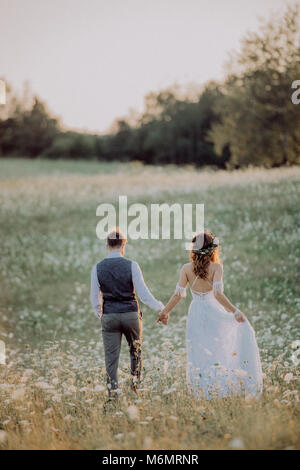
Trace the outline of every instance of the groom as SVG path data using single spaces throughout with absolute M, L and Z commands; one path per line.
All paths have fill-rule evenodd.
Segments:
M 117 371 L 121 346 L 122 335 L 125 335 L 129 348 L 131 364 L 131 389 L 135 392 L 140 379 L 142 364 L 142 354 L 141 350 L 142 340 L 142 314 L 136 297 L 136 293 L 144 304 L 157 311 L 161 311 L 165 307 L 162 303 L 155 299 L 145 284 L 141 270 L 137 263 L 124 257 L 125 247 L 127 240 L 119 230 L 114 230 L 108 235 L 106 247 L 108 252 L 107 257 L 93 267 L 91 275 L 91 284 L 90 299 L 96 315 L 101 319 L 103 341 L 104 345 L 108 392 L 109 396 L 115 398 L 118 385 Z

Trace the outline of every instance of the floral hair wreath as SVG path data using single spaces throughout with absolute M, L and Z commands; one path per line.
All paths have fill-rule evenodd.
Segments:
M 219 246 L 219 239 L 216 237 L 215 236 L 211 244 L 211 245 L 208 246 L 204 248 L 198 249 L 193 250 L 194 253 L 201 254 L 208 254 L 212 253 L 214 249 L 218 246 Z

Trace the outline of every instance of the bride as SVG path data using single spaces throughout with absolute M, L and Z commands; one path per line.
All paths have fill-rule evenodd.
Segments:
M 180 271 L 180 277 L 174 293 L 165 307 L 159 314 L 158 321 L 168 325 L 169 314 L 182 298 L 186 296 L 186 286 L 190 285 L 192 300 L 188 313 L 186 333 L 187 347 L 187 382 L 189 387 L 198 397 L 203 396 L 208 399 L 216 397 L 224 397 L 234 394 L 249 397 L 258 396 L 262 390 L 262 374 L 260 358 L 254 331 L 245 315 L 230 302 L 223 292 L 223 269 L 219 255 L 219 240 L 210 232 L 206 231 L 195 236 L 192 241 L 190 256 L 190 263 L 185 264 Z

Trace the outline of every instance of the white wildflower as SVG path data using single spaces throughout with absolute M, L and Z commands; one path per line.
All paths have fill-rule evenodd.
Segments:
M 67 422 L 72 420 L 72 416 L 70 415 L 66 415 L 64 418 L 65 422 L 66 420 Z
M 143 449 L 151 449 L 152 445 L 152 440 L 150 436 L 146 436 L 144 439 L 143 444 Z
M 292 381 L 293 379 L 294 378 L 292 373 L 287 373 L 284 378 L 284 380 L 286 383 L 290 383 L 291 379 Z
M 53 386 L 46 382 L 45 382 L 39 381 L 41 382 L 36 382 L 34 385 L 39 388 L 47 390 L 48 389 L 54 388 Z
M 175 415 L 170 415 L 169 418 L 174 421 L 178 421 L 178 417 L 174 416 Z
M 229 446 L 233 449 L 241 450 L 245 448 L 244 445 L 243 441 L 239 438 L 235 438 L 230 441 Z
M 139 418 L 139 411 L 137 407 L 133 405 L 130 405 L 126 410 L 126 412 L 130 420 L 138 420 Z
M 57 402 L 61 402 L 61 395 L 57 394 L 52 396 L 52 401 Z
M 174 388 L 170 388 L 162 392 L 163 395 L 167 395 L 172 393 L 176 391 L 176 388 L 172 387 Z
M 25 394 L 25 390 L 24 388 L 20 388 L 15 390 L 12 392 L 11 398 L 14 400 L 22 400 L 24 398 Z

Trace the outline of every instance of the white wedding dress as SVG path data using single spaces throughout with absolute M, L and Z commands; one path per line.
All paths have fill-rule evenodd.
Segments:
M 232 395 L 241 395 L 245 397 L 258 397 L 262 390 L 262 372 L 260 358 L 254 331 L 248 320 L 238 323 L 233 314 L 226 311 L 224 307 L 215 298 L 214 292 L 218 290 L 223 291 L 223 281 L 213 282 L 213 289 L 205 293 L 198 292 L 192 289 L 197 277 L 196 277 L 191 287 L 191 291 L 193 299 L 190 305 L 188 313 L 186 334 L 187 348 L 187 382 L 190 389 L 199 397 L 203 396 L 207 399 Z M 177 284 L 175 292 L 182 296 L 186 296 L 186 289 Z

